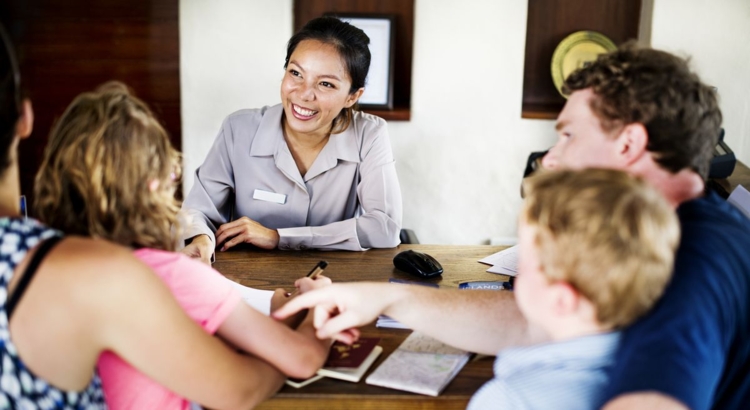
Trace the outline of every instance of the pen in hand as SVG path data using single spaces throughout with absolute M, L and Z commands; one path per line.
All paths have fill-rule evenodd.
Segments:
M 328 264 L 326 261 L 321 261 L 305 276 L 314 280 L 319 274 L 321 274 Z
M 321 261 L 305 276 L 313 280 L 315 280 L 317 276 L 321 274 L 328 264 L 326 261 Z M 295 291 L 291 293 L 287 293 L 287 296 L 290 297 L 296 295 L 299 291 L 299 289 L 296 289 Z

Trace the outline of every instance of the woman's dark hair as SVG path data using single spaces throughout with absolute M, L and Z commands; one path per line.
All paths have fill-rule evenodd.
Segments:
M 9 151 L 15 136 L 15 127 L 21 112 L 20 89 L 20 76 L 12 44 L 3 26 L 0 23 L 0 47 L 3 47 L 0 51 L 0 174 L 4 173 L 10 164 L 10 153 Z
M 351 81 L 350 94 L 364 87 L 369 69 L 371 58 L 369 47 L 370 39 L 362 30 L 335 17 L 324 16 L 309 21 L 304 27 L 291 37 L 288 43 L 284 67 L 286 69 L 292 54 L 300 42 L 307 40 L 314 40 L 334 46 L 344 62 Z M 341 132 L 345 130 L 352 120 L 354 106 L 341 111 L 335 120 L 332 132 Z

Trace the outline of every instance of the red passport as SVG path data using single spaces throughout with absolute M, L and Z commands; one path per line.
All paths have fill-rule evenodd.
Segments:
M 381 338 L 361 338 L 350 346 L 344 344 L 336 341 L 331 347 L 328 358 L 324 365 L 324 368 L 357 368 L 365 361 L 376 346 L 377 346 Z

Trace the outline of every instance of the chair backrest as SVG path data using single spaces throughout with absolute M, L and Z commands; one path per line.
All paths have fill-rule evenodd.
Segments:
M 400 232 L 400 238 L 401 244 L 419 244 L 419 241 L 416 235 L 413 230 L 409 229 L 402 229 Z

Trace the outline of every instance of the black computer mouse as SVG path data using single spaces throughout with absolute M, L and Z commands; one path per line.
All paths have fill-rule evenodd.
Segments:
M 443 273 L 443 268 L 437 260 L 428 254 L 412 250 L 407 250 L 402 252 L 401 252 L 394 257 L 393 262 L 396 268 L 419 278 L 430 278 L 438 276 Z

